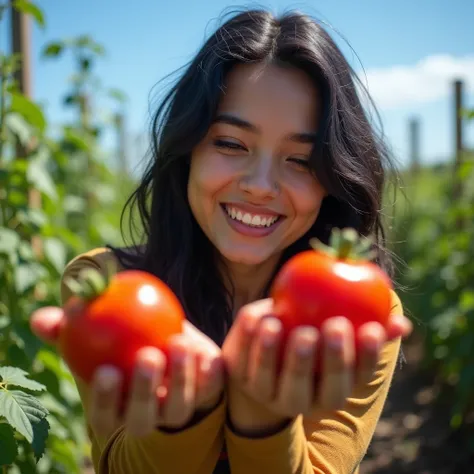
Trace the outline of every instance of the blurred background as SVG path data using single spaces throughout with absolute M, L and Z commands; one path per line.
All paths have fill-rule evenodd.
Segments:
M 139 179 L 147 157 L 149 120 L 157 100 L 176 75 L 168 76 L 189 61 L 217 25 L 222 11 L 255 4 L 234 4 L 224 0 L 159 2 L 147 0 L 133 2 L 117 1 L 0 0 L 0 464 L 3 473 L 90 473 L 89 448 L 74 382 L 55 350 L 40 343 L 29 331 L 28 316 L 39 306 L 59 304 L 59 278 L 67 262 L 82 251 L 108 244 L 122 245 L 129 232 L 120 233 L 120 216 L 123 204 Z M 397 256 L 397 280 L 399 295 L 416 329 L 403 348 L 406 361 L 397 367 L 387 404 L 361 469 L 362 474 L 430 474 L 474 472 L 474 1 L 402 0 L 395 2 L 335 0 L 331 2 L 301 2 L 260 2 L 277 13 L 290 9 L 302 10 L 323 21 L 372 95 L 380 113 L 386 139 L 394 152 L 400 171 L 397 194 L 388 187 L 384 209 L 390 247 Z

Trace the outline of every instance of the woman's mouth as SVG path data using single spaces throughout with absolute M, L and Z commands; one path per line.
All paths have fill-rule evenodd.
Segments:
M 244 234 L 254 236 L 264 236 L 270 234 L 278 225 L 283 219 L 284 215 L 273 214 L 257 213 L 249 212 L 236 206 L 228 204 L 222 204 L 221 206 L 233 228 L 237 231 Z

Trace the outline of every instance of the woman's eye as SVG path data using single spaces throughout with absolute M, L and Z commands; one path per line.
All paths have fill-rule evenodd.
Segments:
M 246 150 L 245 147 L 239 144 L 238 143 L 220 139 L 216 139 L 215 141 L 214 139 L 214 145 L 218 148 L 230 150 L 236 151 L 234 150 Z
M 309 160 L 304 158 L 298 158 L 292 157 L 288 159 L 288 160 L 300 167 L 306 169 L 310 168 L 309 167 Z

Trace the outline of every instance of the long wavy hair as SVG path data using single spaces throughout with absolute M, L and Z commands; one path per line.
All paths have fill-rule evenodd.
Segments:
M 368 93 L 334 41 L 319 23 L 305 14 L 291 11 L 277 18 L 266 10 L 251 10 L 235 13 L 210 36 L 161 101 L 152 120 L 150 158 L 140 183 L 128 200 L 122 213 L 121 229 L 128 218 L 133 245 L 125 248 L 112 248 L 124 268 L 139 268 L 154 274 L 166 282 L 181 300 L 190 321 L 221 345 L 233 319 L 232 294 L 225 286 L 216 264 L 215 249 L 195 220 L 188 202 L 187 187 L 192 151 L 207 133 L 215 114 L 229 71 L 236 65 L 243 63 L 278 63 L 290 65 L 303 71 L 313 80 L 322 97 L 322 117 L 310 164 L 312 171 L 328 192 L 316 221 L 308 232 L 284 252 L 275 274 L 284 262 L 294 254 L 309 248 L 308 240 L 314 236 L 327 244 L 332 227 L 353 227 L 362 235 L 374 237 L 378 264 L 392 276 L 392 259 L 385 245 L 385 236 L 382 218 L 382 197 L 388 170 L 394 170 L 392 159 L 379 131 L 371 122 L 359 95 L 363 94 L 370 100 Z M 136 212 L 139 220 L 136 226 Z

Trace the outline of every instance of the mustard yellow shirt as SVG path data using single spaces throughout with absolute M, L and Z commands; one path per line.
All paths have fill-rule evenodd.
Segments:
M 226 403 L 224 399 L 218 407 L 204 419 L 191 427 L 175 433 L 169 433 L 158 430 L 143 438 L 130 437 L 122 426 L 107 438 L 97 436 L 91 426 L 86 422 L 92 448 L 92 460 L 97 474 L 212 474 L 225 444 L 231 474 L 358 474 L 360 464 L 367 450 L 386 400 L 398 358 L 401 342 L 400 338 L 385 344 L 377 367 L 370 381 L 356 386 L 344 409 L 337 411 L 318 411 L 310 418 L 298 417 L 282 431 L 268 437 L 253 439 L 240 436 L 231 430 L 226 423 Z M 105 273 L 107 261 L 115 258 L 111 250 L 104 248 L 98 248 L 77 256 L 66 267 L 63 276 L 75 277 L 82 268 L 92 267 Z M 80 381 L 76 381 L 87 420 L 88 404 L 86 388 Z M 402 314 L 402 308 L 398 296 L 393 292 L 393 313 Z M 61 295 L 63 303 L 70 297 L 69 289 L 61 282 Z M 220 461 L 219 472 L 228 472 Z

